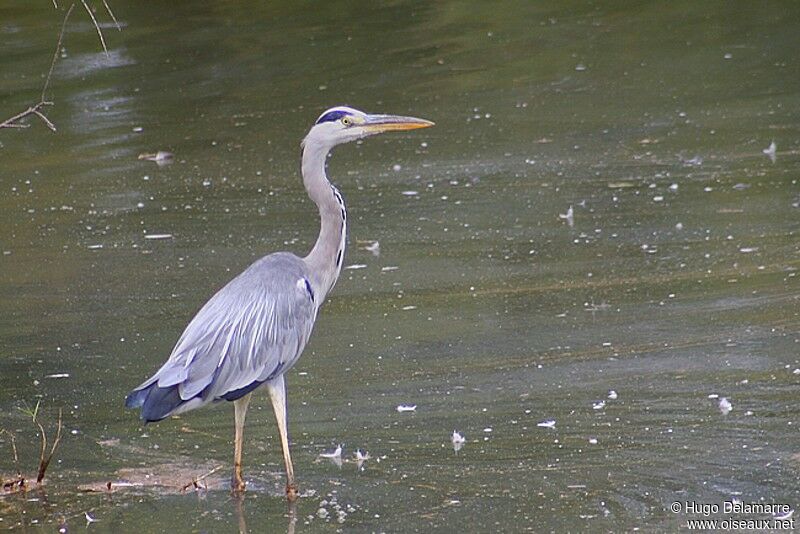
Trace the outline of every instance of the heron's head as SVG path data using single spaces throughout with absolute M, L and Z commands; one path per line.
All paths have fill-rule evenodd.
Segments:
M 434 126 L 433 122 L 423 119 L 403 116 L 380 114 L 368 114 L 355 109 L 343 106 L 339 106 L 327 110 L 320 116 L 305 138 L 304 144 L 313 141 L 329 147 L 359 139 L 368 136 L 390 131 L 409 130 Z

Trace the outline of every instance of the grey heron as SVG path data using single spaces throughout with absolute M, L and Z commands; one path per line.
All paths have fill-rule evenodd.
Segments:
M 231 485 L 236 494 L 245 490 L 245 482 L 242 476 L 242 446 L 245 418 L 253 391 L 263 385 L 267 391 L 275 413 L 282 446 L 287 478 L 286 494 L 291 501 L 298 496 L 288 442 L 285 374 L 296 363 L 310 336 L 319 308 L 336 282 L 341 270 L 346 242 L 346 209 L 342 197 L 326 176 L 326 159 L 333 146 L 383 132 L 424 128 L 435 124 L 427 120 L 405 116 L 369 114 L 341 105 L 325 111 L 311 128 L 302 143 L 302 179 L 308 195 L 318 208 L 320 221 L 319 235 L 311 251 L 303 258 L 287 252 L 272 253 L 256 261 L 211 297 L 189 323 L 162 367 L 126 397 L 126 408 L 141 408 L 141 418 L 147 422 L 156 421 L 218 401 L 232 401 L 234 406 L 235 432 L 234 470 Z

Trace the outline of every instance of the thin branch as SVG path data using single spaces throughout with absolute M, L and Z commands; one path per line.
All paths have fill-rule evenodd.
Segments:
M 25 478 L 23 476 L 19 467 L 18 455 L 16 445 L 16 436 L 11 432 L 4 429 L 0 429 L 0 434 L 6 434 L 10 437 L 15 467 L 17 472 L 17 476 L 14 480 L 6 481 L 2 481 L 2 485 L 0 486 L 4 492 L 13 493 L 26 490 Z
M 40 101 L 21 112 L 1 122 L 0 129 L 7 128 L 26 128 L 31 125 L 18 122 L 27 117 L 34 115 L 40 118 L 51 131 L 56 132 L 56 126 L 43 112 L 43 107 L 53 105 L 53 102 L 46 100 L 46 95 L 61 48 L 68 20 L 75 6 L 74 1 L 66 11 L 48 72 L 42 88 Z M 109 54 L 102 31 L 93 12 L 85 0 L 80 0 L 92 21 L 97 32 L 103 49 L 108 58 Z M 106 0 L 102 0 L 106 10 L 120 31 L 121 27 Z M 54 7 L 58 9 L 57 0 L 52 0 Z
M 119 23 L 109 5 L 106 0 L 103 0 L 103 3 L 110 17 L 113 21 L 117 27 L 118 31 L 121 31 L 121 27 Z
M 37 109 L 33 111 L 37 116 L 41 118 L 42 120 L 48 127 L 51 131 L 56 132 L 57 130 L 55 126 L 42 112 Z M 44 105 L 47 104 L 52 104 L 52 102 L 41 103 Z
M 45 452 L 46 440 L 43 433 L 42 447 L 39 469 L 37 476 L 37 484 L 40 484 L 44 478 L 47 469 L 51 461 L 60 442 L 63 427 L 62 420 L 62 410 L 59 408 L 59 412 L 56 435 L 51 447 L 50 452 L 45 459 Z M 39 425 L 43 432 L 44 432 L 43 428 Z
M 17 450 L 15 441 L 16 437 L 12 432 L 4 429 L 0 429 L 0 434 L 6 434 L 10 437 L 13 455 L 14 463 L 18 476 L 22 477 L 21 476 L 21 472 L 19 467 L 19 463 Z
M 188 489 L 193 486 L 195 489 L 199 489 L 199 482 L 203 481 L 206 478 L 210 476 L 218 471 L 224 467 L 221 465 L 215 467 L 205 474 L 198 477 L 194 477 L 192 481 L 184 485 L 181 489 L 182 492 Z
M 40 466 L 39 471 L 41 475 L 41 466 L 44 461 L 44 457 L 46 452 L 47 444 L 47 440 L 46 433 L 43 426 L 34 418 L 34 422 L 38 427 L 41 434 Z M 37 483 L 41 481 L 37 475 Z
M 46 99 L 46 93 L 61 47 L 66 25 L 69 18 L 74 8 L 74 2 L 68 9 L 63 20 L 61 29 L 53 55 L 51 63 L 42 91 L 40 102 L 44 102 Z
M 1 122 L 0 123 L 0 129 L 5 128 L 26 128 L 30 125 L 17 122 L 30 115 L 34 115 L 40 118 L 51 131 L 56 132 L 56 127 L 42 111 L 43 107 L 53 105 L 53 102 L 46 100 L 46 94 L 58 56 L 60 51 L 67 22 L 74 8 L 74 2 L 68 9 L 63 20 L 61 28 L 48 72 L 42 88 L 41 97 L 39 102 L 23 111 Z M 35 413 L 33 417 L 35 421 Z
M 39 116 L 43 116 L 39 110 L 44 106 L 54 104 L 51 102 L 40 102 L 35 105 L 30 107 L 24 111 L 7 119 L 0 123 L 0 129 L 5 128 L 26 128 L 30 126 L 29 124 L 23 124 L 16 122 L 29 115 L 36 114 Z M 47 123 L 51 130 L 55 131 L 55 126 L 48 119 Z
M 103 34 L 93 13 L 88 5 L 85 0 L 80 0 L 89 15 L 94 25 L 99 36 L 100 41 L 104 51 L 107 57 L 109 57 L 108 49 L 107 49 Z

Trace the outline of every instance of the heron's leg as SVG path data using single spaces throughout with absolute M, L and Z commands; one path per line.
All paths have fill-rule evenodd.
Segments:
M 287 480 L 287 485 L 286 490 L 287 496 L 290 501 L 296 499 L 298 495 L 298 489 L 294 479 L 293 467 L 290 454 L 287 430 L 286 395 L 284 378 L 281 374 L 281 376 L 271 381 L 266 384 L 274 410 L 280 435 L 286 468 Z
M 235 419 L 235 442 L 234 471 L 231 485 L 234 493 L 241 494 L 245 489 L 245 482 L 242 475 L 242 460 L 243 434 L 246 414 L 251 398 L 252 392 L 234 401 Z
M 236 494 L 233 499 L 235 503 L 235 511 L 238 522 L 238 528 L 239 534 L 248 534 L 249 532 L 247 527 L 245 515 L 244 510 L 244 496 L 240 494 Z

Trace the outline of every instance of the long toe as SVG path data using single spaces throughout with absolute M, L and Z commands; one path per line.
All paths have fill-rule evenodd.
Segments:
M 245 492 L 246 484 L 244 480 L 240 478 L 233 477 L 231 483 L 231 490 L 234 495 L 241 495 Z

